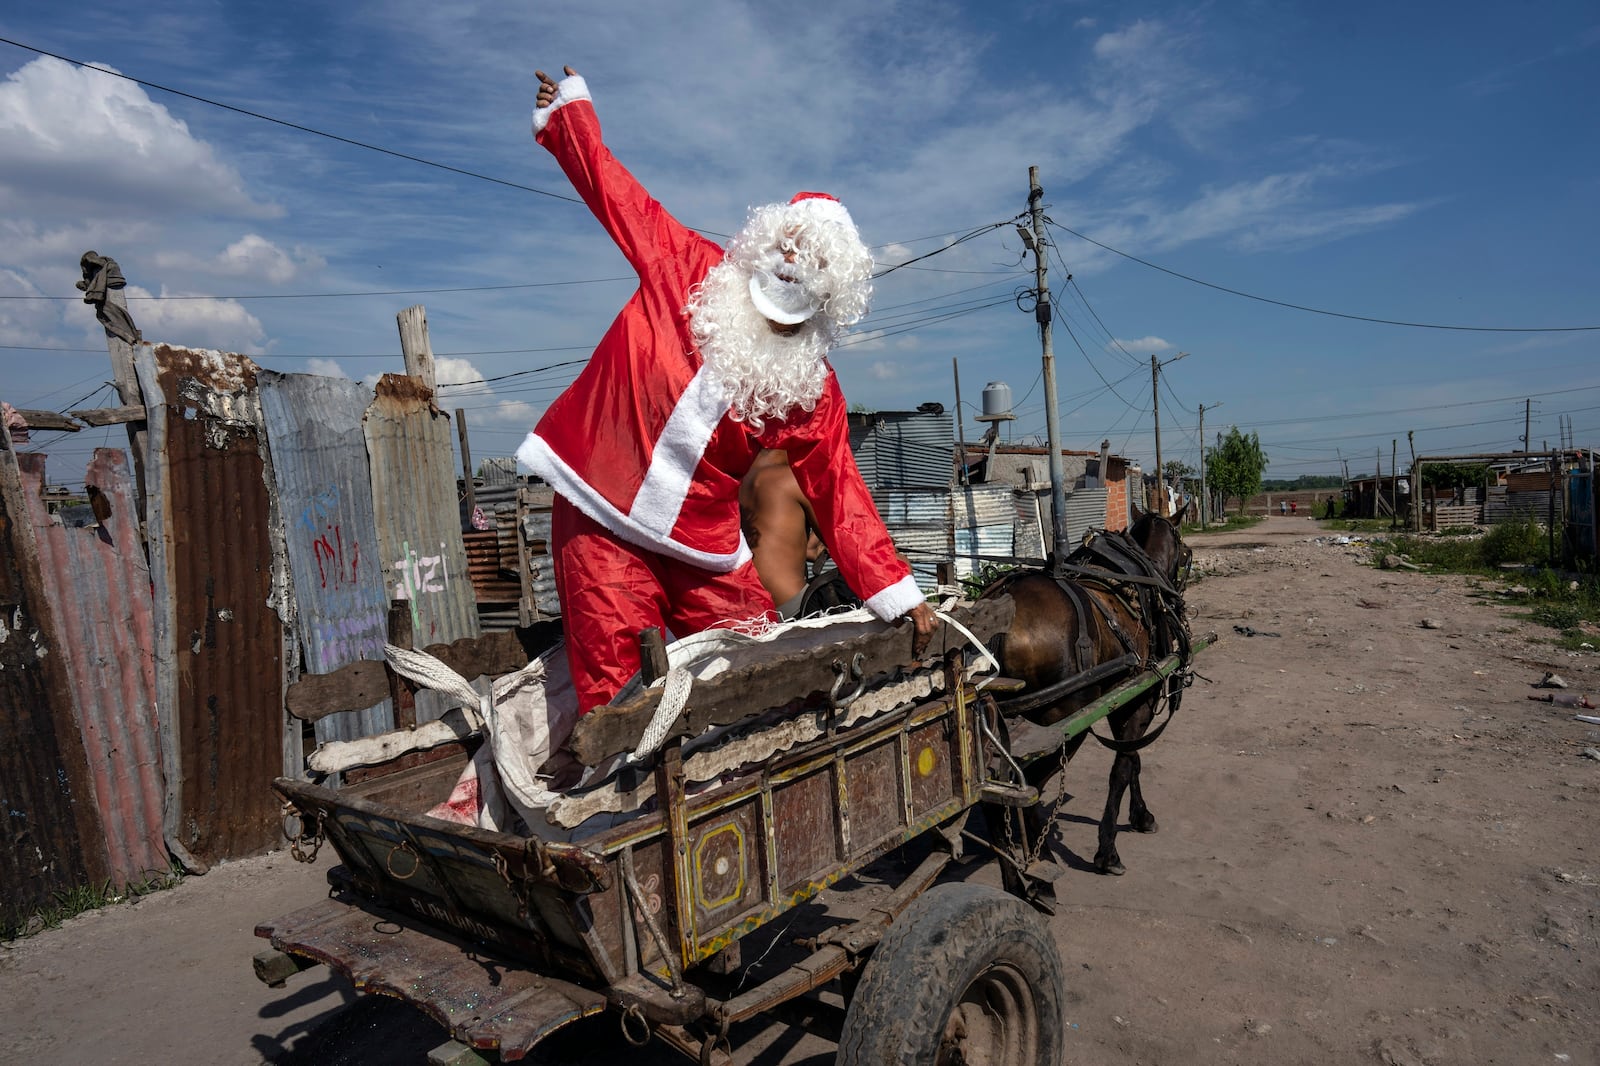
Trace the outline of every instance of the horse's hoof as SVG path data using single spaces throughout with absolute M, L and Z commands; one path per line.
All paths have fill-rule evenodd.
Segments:
M 1118 860 L 1109 861 L 1109 862 L 1097 859 L 1095 863 L 1095 868 L 1098 873 L 1116 876 L 1121 876 L 1125 874 L 1126 870 L 1123 864 Z
M 1158 831 L 1158 825 L 1154 816 L 1147 813 L 1142 819 L 1138 818 L 1131 819 L 1131 825 L 1134 830 L 1141 833 L 1154 833 Z

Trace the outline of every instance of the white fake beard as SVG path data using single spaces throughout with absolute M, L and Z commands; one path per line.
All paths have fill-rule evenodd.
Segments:
M 734 416 L 759 433 L 768 420 L 781 420 L 796 408 L 813 411 L 826 383 L 827 369 L 824 360 L 837 328 L 824 312 L 813 316 L 790 335 L 778 334 L 751 303 L 748 289 L 749 273 L 733 262 L 726 259 L 710 270 L 690 299 L 691 332 L 709 369 L 717 376 Z

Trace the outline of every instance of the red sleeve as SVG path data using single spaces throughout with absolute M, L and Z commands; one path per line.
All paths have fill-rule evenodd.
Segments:
M 863 598 L 880 619 L 895 619 L 924 600 L 912 579 L 909 567 L 896 556 L 894 544 L 854 460 L 849 444 L 845 401 L 831 368 L 822 394 L 811 414 L 798 412 L 783 423 L 771 426 L 762 435 L 762 446 L 786 449 L 797 483 L 813 507 L 820 534 L 848 586 Z
M 552 153 L 573 186 L 641 278 L 656 264 L 681 262 L 685 248 L 708 241 L 673 218 L 614 157 L 603 142 L 599 120 L 581 79 L 572 76 L 561 83 L 562 93 L 570 96 L 575 82 L 579 96 L 569 100 L 560 99 L 542 116 L 543 126 L 535 135 L 536 141 Z

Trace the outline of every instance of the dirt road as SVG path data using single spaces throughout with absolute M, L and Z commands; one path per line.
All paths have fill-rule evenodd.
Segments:
M 1394 1065 L 1600 1063 L 1600 767 L 1581 752 L 1600 745 L 1600 727 L 1573 721 L 1573 711 L 1526 699 L 1547 670 L 1561 674 L 1575 690 L 1600 697 L 1600 658 L 1571 658 L 1461 578 L 1372 570 L 1362 548 L 1317 542 L 1314 522 L 1274 517 L 1248 532 L 1195 539 L 1194 629 L 1225 636 L 1197 662 L 1202 675 L 1167 734 L 1143 756 L 1146 794 L 1161 831 L 1119 839 L 1126 877 L 1100 877 L 1088 870 L 1110 756 L 1091 742 L 1072 763 L 1057 849 L 1070 869 L 1057 886 L 1064 905 L 1053 921 L 1069 979 L 1068 1062 L 1080 1064 L 1383 1063 Z M 322 868 L 299 867 L 281 853 L 224 867 L 133 905 L 108 908 L 0 950 L 0 1063 L 402 1064 L 419 1062 L 443 1034 L 396 1003 L 355 998 L 340 982 L 315 969 L 272 991 L 250 976 L 254 922 L 311 902 L 322 893 Z M 628 1050 L 610 1024 L 573 1027 L 537 1062 L 641 1065 L 681 1061 L 664 1049 Z M 770 1023 L 744 1028 L 740 1063 L 824 1066 L 832 1047 Z

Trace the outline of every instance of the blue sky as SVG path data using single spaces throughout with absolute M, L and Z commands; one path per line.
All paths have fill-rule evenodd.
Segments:
M 1160 400 L 1163 458 L 1196 462 L 1197 406 L 1205 405 L 1207 435 L 1233 424 L 1260 433 L 1273 477 L 1369 470 L 1412 430 L 1420 454 L 1517 448 L 1530 398 L 1534 448 L 1559 442 L 1564 420 L 1581 447 L 1600 438 L 1600 330 L 1600 266 L 1600 11 L 1591 2 L 1366 4 L 898 3 L 611 2 L 593 5 L 152 1 L 144 5 L 11 5 L 0 17 L 0 37 L 220 103 L 472 173 L 472 177 L 289 128 L 0 43 L 0 397 L 19 407 L 64 409 L 110 378 L 100 329 L 72 286 L 87 248 L 118 258 L 146 339 L 246 352 L 271 369 L 365 376 L 401 369 L 394 313 L 415 302 L 426 305 L 447 408 L 466 408 L 475 457 L 509 454 L 600 335 L 631 289 L 627 268 L 528 131 L 536 70 L 572 65 L 587 78 L 613 150 L 683 222 L 714 235 L 737 230 L 748 206 L 819 188 L 847 203 L 884 268 L 949 247 L 879 279 L 874 314 L 833 360 L 850 401 L 885 410 L 954 400 L 952 358 L 959 361 L 964 402 L 975 411 L 986 381 L 1007 381 L 1018 403 L 1013 440 L 1044 434 L 1038 335 L 1015 301 L 1032 268 L 1009 221 L 1026 208 L 1028 166 L 1039 166 L 1054 244 L 1055 344 L 1065 447 L 1113 450 L 1153 465 L 1150 355 L 1165 361 Z M 42 441 L 55 480 L 79 480 L 84 453 L 119 436 L 99 430 Z M 1220 290 L 1349 315 L 1475 329 L 1416 329 L 1296 310 Z

